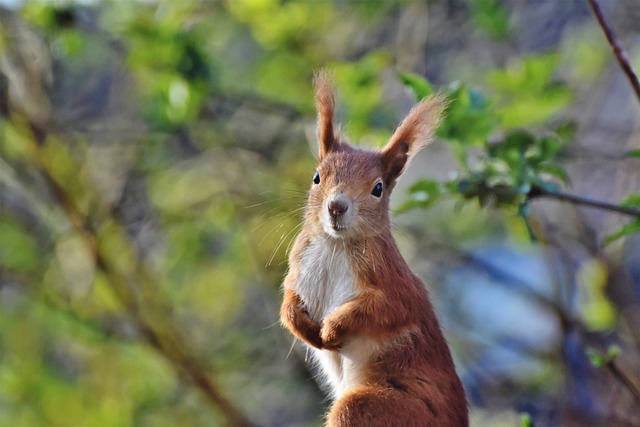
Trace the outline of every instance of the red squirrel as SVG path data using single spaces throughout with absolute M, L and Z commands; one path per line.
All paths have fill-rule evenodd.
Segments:
M 424 284 L 410 269 L 400 253 L 391 232 L 389 209 L 390 194 L 409 161 L 421 148 L 430 143 L 445 106 L 442 98 L 434 95 L 416 105 L 398 127 L 385 147 L 378 151 L 360 149 L 346 143 L 334 129 L 334 100 L 332 82 L 325 71 L 315 77 L 315 95 L 318 117 L 319 163 L 309 192 L 303 228 L 296 238 L 289 256 L 289 270 L 284 281 L 284 298 L 280 314 L 282 323 L 291 333 L 309 346 L 332 395 L 333 403 L 327 415 L 327 427 L 403 426 L 468 426 L 468 408 L 462 384 L 454 368 L 452 358 Z

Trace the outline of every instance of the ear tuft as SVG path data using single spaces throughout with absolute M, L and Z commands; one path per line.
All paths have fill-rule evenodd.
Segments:
M 448 104 L 442 95 L 434 95 L 423 100 L 412 109 L 398 127 L 387 144 L 382 151 L 382 157 L 386 184 L 391 186 L 402 173 L 410 159 L 419 151 L 433 140 L 435 131 L 440 123 L 443 112 Z
M 322 69 L 316 73 L 314 80 L 316 106 L 318 117 L 318 128 L 317 132 L 320 149 L 319 158 L 321 160 L 330 152 L 336 149 L 339 142 L 336 137 L 333 122 L 335 103 L 333 92 L 333 80 L 328 70 Z

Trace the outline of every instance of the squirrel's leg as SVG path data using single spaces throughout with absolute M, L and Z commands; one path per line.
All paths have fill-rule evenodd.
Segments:
M 321 324 L 312 320 L 304 303 L 301 298 L 296 292 L 289 288 L 285 288 L 283 303 L 281 307 L 280 314 L 281 321 L 285 327 L 289 329 L 294 336 L 317 348 L 323 348 L 320 333 Z
M 379 427 L 435 427 L 443 425 L 435 423 L 437 420 L 428 404 L 418 399 L 412 397 L 400 391 L 390 388 L 364 386 L 356 389 L 343 396 L 334 403 L 327 417 L 327 427 L 345 427 L 356 426 Z

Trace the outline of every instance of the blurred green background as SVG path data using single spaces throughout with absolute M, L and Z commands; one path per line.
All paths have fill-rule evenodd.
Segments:
M 436 90 L 452 101 L 437 141 L 420 153 L 394 193 L 394 230 L 404 255 L 429 288 L 467 391 L 473 426 L 639 426 L 640 417 L 640 218 L 538 196 L 540 192 L 565 192 L 632 208 L 640 206 L 640 105 L 585 0 L 282 1 L 278 0 L 0 1 L 0 426 L 319 426 L 329 403 L 307 366 L 305 350 L 278 324 L 281 279 L 285 275 L 287 250 L 301 220 L 306 191 L 315 170 L 315 125 L 312 83 L 314 71 L 327 66 L 335 74 L 341 130 L 357 144 L 380 147 L 417 99 Z M 636 0 L 599 1 L 636 70 L 640 69 L 640 9 Z

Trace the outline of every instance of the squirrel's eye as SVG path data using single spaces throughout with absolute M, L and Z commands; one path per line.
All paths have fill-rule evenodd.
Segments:
M 318 172 L 316 172 L 313 178 L 313 183 L 315 184 L 319 184 L 320 182 L 320 177 Z
M 373 195 L 376 197 L 381 197 L 382 193 L 383 187 L 381 182 L 378 182 L 374 187 L 371 193 Z

